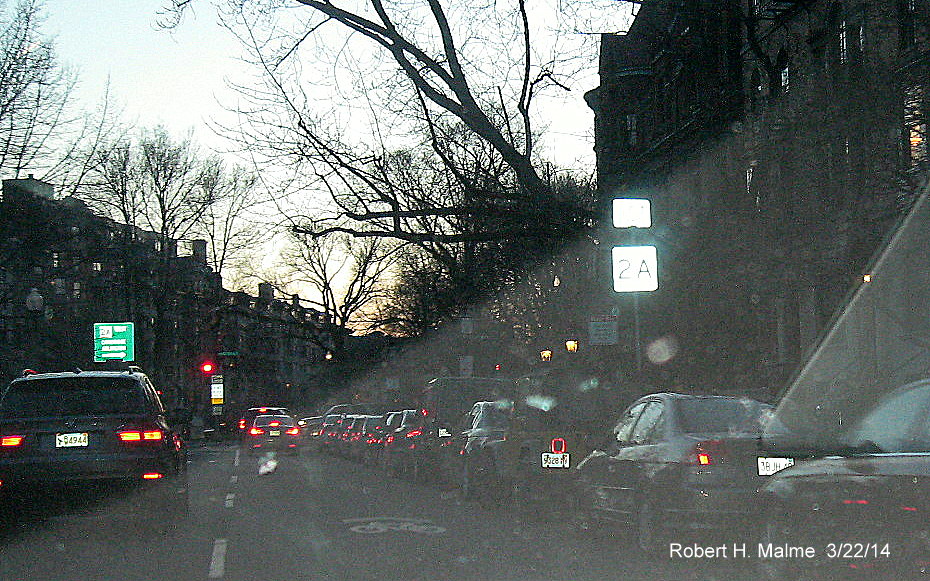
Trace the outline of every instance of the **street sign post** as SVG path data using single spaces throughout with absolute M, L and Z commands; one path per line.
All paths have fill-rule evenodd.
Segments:
M 613 226 L 616 228 L 647 228 L 651 227 L 651 207 L 650 200 L 646 199 L 623 199 L 621 198 L 612 200 L 612 212 Z
M 124 323 L 94 323 L 94 362 L 117 361 L 125 361 L 129 362 L 135 360 L 134 349 L 134 323 L 126 322 Z

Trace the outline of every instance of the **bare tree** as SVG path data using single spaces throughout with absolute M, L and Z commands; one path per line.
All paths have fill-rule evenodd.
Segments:
M 59 132 L 70 122 L 68 105 L 75 78 L 71 72 L 59 65 L 52 42 L 42 37 L 39 28 L 41 23 L 40 4 L 37 0 L 24 0 L 15 4 L 9 13 L 0 14 L 0 173 L 16 179 L 26 170 L 35 171 L 54 164 L 51 160 Z
M 201 185 L 214 201 L 207 206 L 194 230 L 196 234 L 204 236 L 208 243 L 208 259 L 215 272 L 223 273 L 225 268 L 245 253 L 254 249 L 267 238 L 267 227 L 257 223 L 249 216 L 249 211 L 254 208 L 258 201 L 256 176 L 247 172 L 244 168 L 237 166 L 229 168 L 218 157 L 212 157 L 206 161 L 202 172 Z
M 319 308 L 333 324 L 346 329 L 355 324 L 371 322 L 370 312 L 377 303 L 386 297 L 386 277 L 396 262 L 396 245 L 378 239 L 352 240 L 349 236 L 334 234 L 321 239 L 298 234 L 292 234 L 292 243 L 285 260 L 293 282 L 307 284 L 316 292 L 316 297 L 310 298 L 310 303 Z

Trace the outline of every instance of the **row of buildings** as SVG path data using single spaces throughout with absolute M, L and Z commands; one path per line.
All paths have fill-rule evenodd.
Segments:
M 322 313 L 302 305 L 299 296 L 277 299 L 271 286 L 262 284 L 258 296 L 225 290 L 219 275 L 209 267 L 204 240 L 181 241 L 160 239 L 155 233 L 121 224 L 95 214 L 83 202 L 72 197 L 55 199 L 53 187 L 31 177 L 4 181 L 0 209 L 0 372 L 7 381 L 27 368 L 39 370 L 90 369 L 104 365 L 94 363 L 93 323 L 103 322 L 133 322 L 135 326 L 135 360 L 163 390 L 171 405 L 209 409 L 209 378 L 199 369 L 206 360 L 214 363 L 226 382 L 225 405 L 237 408 L 251 403 L 300 401 L 313 391 L 327 388 L 318 384 L 320 368 L 340 334 Z
M 599 195 L 606 205 L 614 197 L 642 197 L 652 199 L 654 227 L 636 240 L 657 245 L 660 261 L 660 290 L 639 298 L 644 327 L 653 335 L 672 334 L 682 342 L 681 356 L 667 365 L 665 371 L 710 382 L 728 381 L 773 395 L 827 326 L 847 293 L 863 281 L 872 253 L 912 201 L 927 169 L 927 87 L 930 80 L 930 3 L 920 0 L 650 0 L 642 3 L 628 33 L 601 36 L 600 86 L 585 95 L 596 116 L 595 131 Z

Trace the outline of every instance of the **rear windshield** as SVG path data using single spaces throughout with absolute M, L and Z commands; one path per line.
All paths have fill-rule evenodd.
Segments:
M 13 417 L 22 418 L 69 416 L 94 416 L 124 414 L 138 414 L 146 412 L 145 398 L 137 382 L 133 378 L 113 377 L 63 377 L 38 380 L 21 381 L 12 383 L 0 402 L 0 417 L 9 418 Z
M 763 406 L 758 402 L 748 399 L 736 399 L 700 398 L 679 400 L 677 418 L 680 429 L 686 433 L 760 433 L 764 419 Z
M 486 429 L 506 429 L 509 425 L 509 415 L 498 407 L 494 405 L 490 405 L 482 408 L 474 427 Z
M 291 427 L 295 425 L 293 419 L 287 416 L 271 416 L 268 415 L 264 416 L 258 416 L 255 420 L 254 425 L 258 427 L 265 427 L 270 426 L 273 422 L 277 422 L 281 426 L 286 426 Z

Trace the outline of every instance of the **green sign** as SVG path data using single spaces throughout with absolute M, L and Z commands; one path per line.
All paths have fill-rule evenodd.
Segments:
M 226 357 L 230 357 L 239 356 L 239 353 L 236 351 L 224 351 L 217 353 L 217 356 Z
M 94 362 L 117 361 L 134 361 L 134 323 L 129 322 L 125 323 L 94 323 Z

